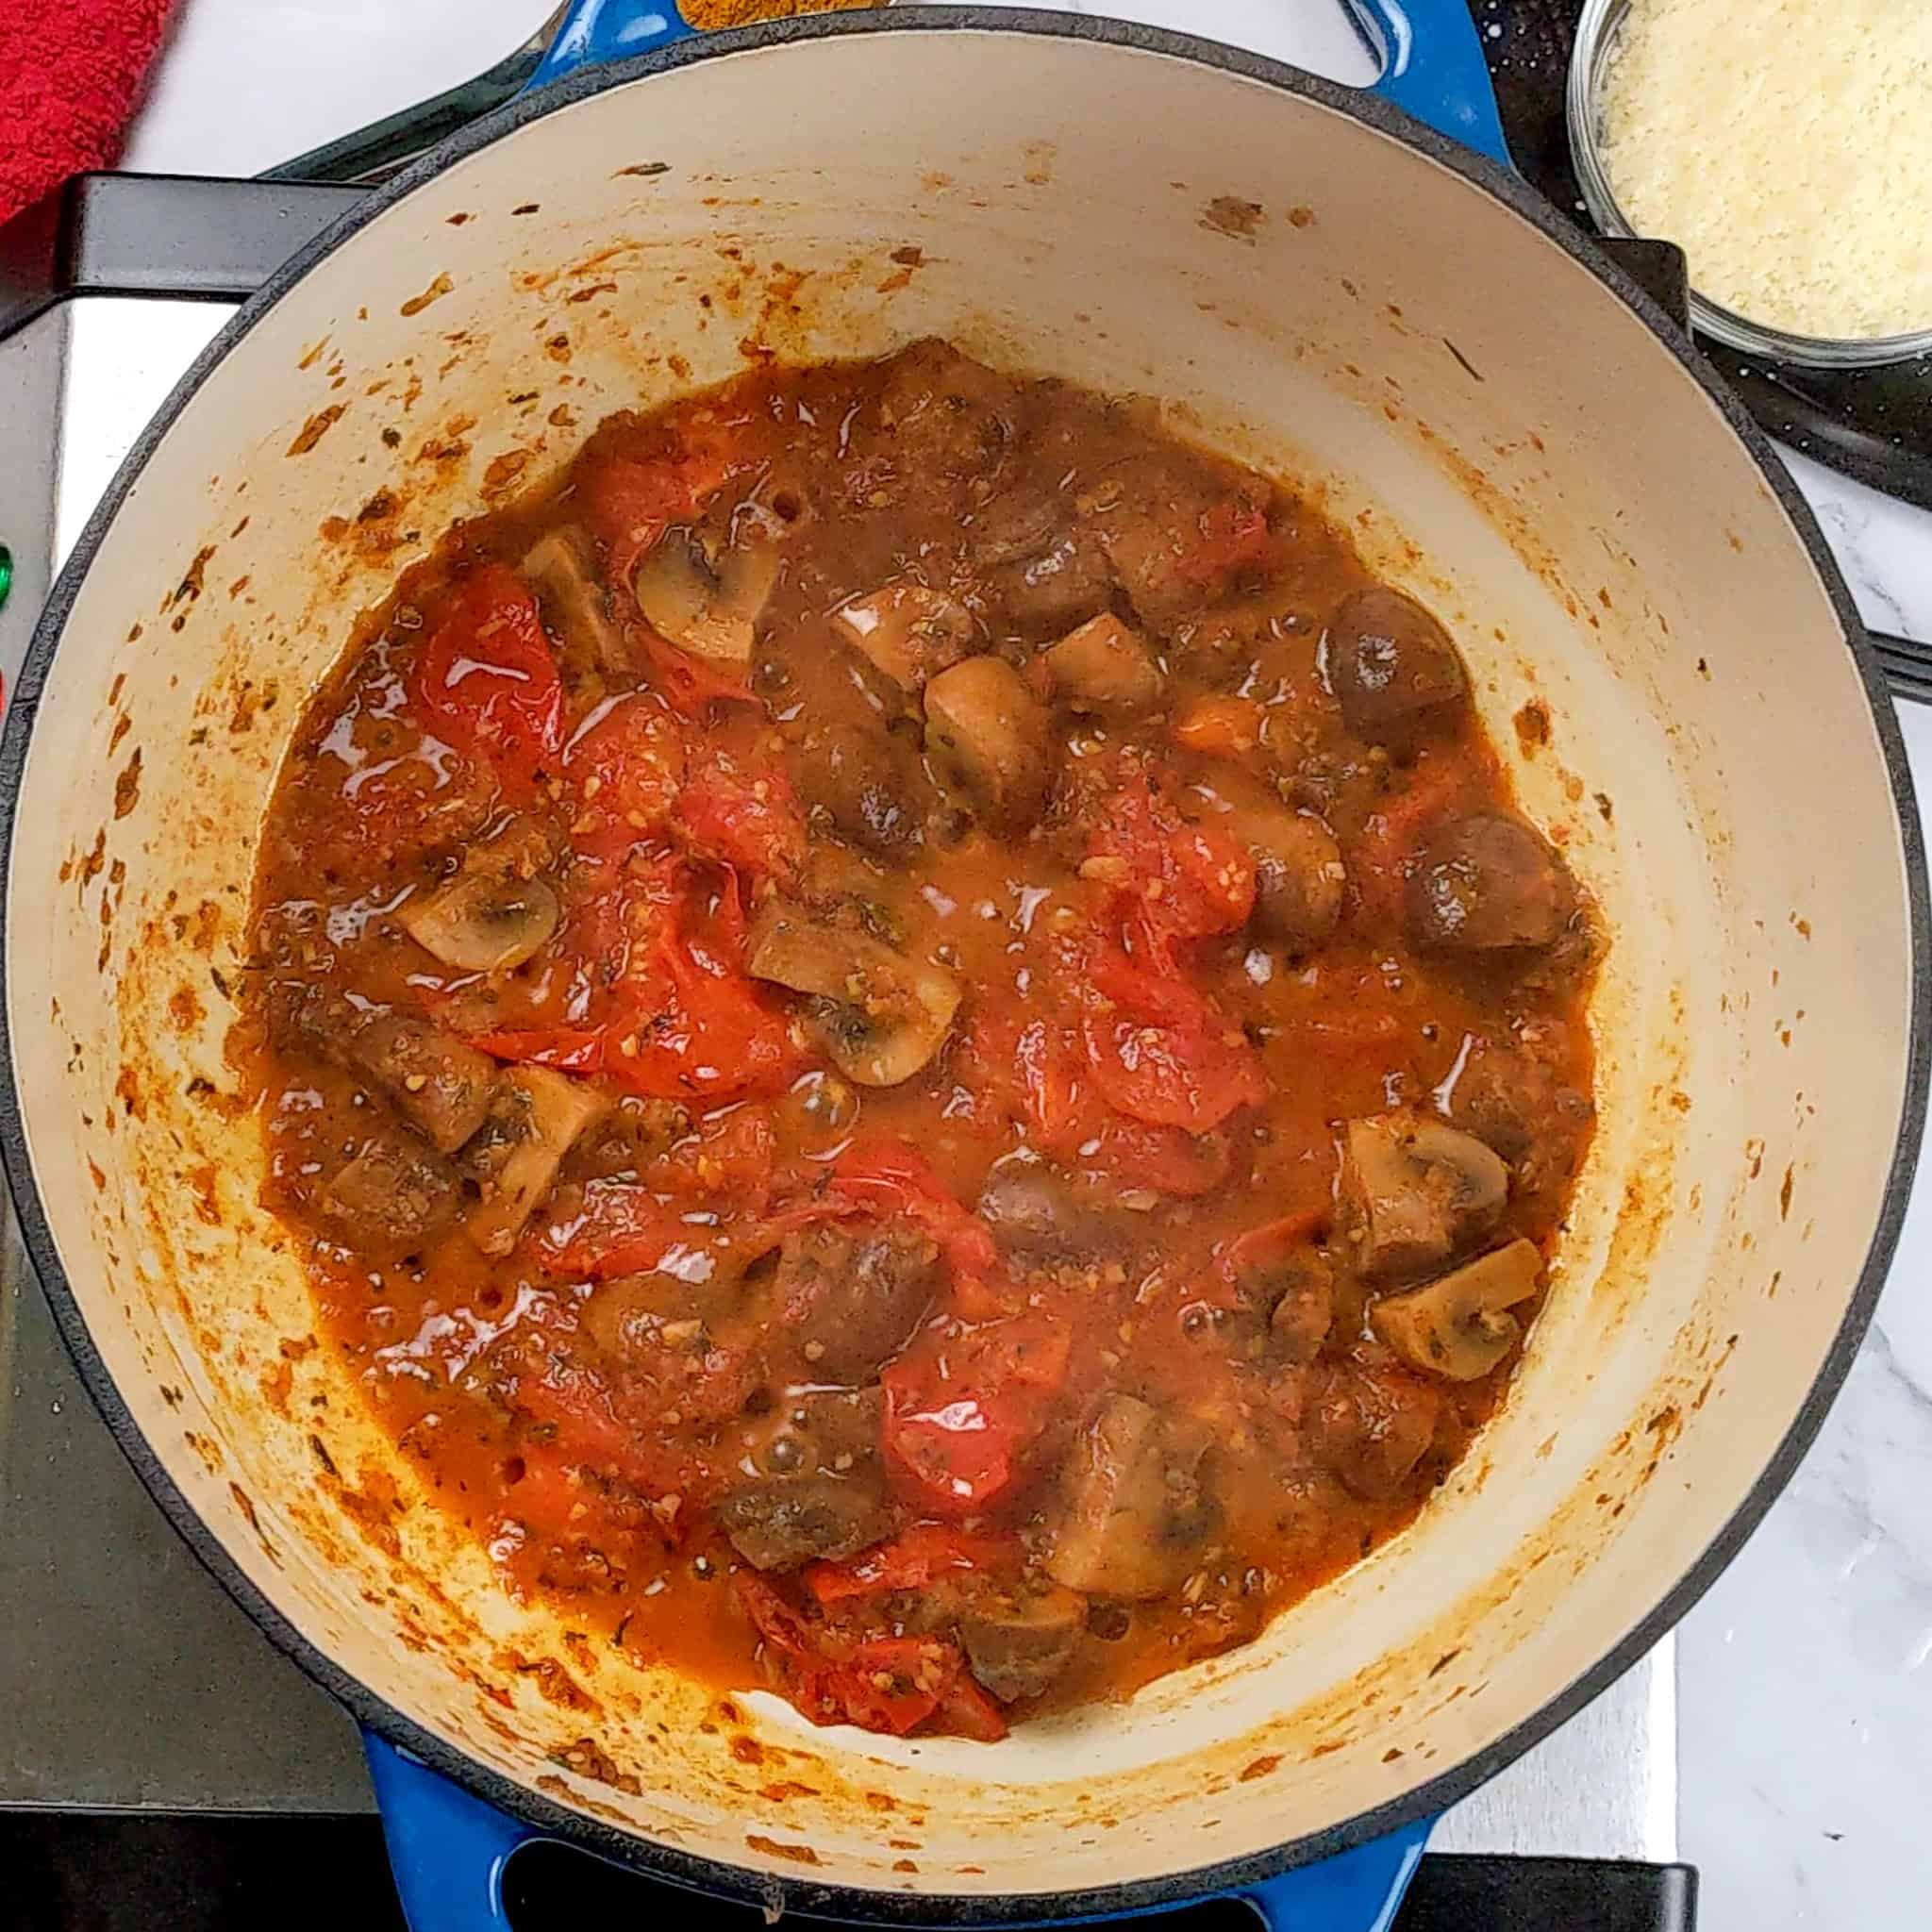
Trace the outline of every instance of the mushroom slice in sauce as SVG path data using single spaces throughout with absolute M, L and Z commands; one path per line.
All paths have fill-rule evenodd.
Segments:
M 959 663 L 932 679 L 925 689 L 925 745 L 928 762 L 943 791 L 988 826 L 1014 833 L 1027 829 L 1042 812 L 1053 775 L 1051 721 L 1046 710 L 1013 667 L 997 658 L 983 655 Z
M 1083 1596 L 1059 1585 L 1049 1584 L 1039 1590 L 986 1596 L 960 1614 L 958 1630 L 974 1677 L 991 1695 L 1008 1703 L 1041 1695 L 1073 1660 L 1085 1629 L 1086 1606 Z
M 1111 1258 L 1129 1250 L 1144 1237 L 1132 1224 L 1132 1211 L 1120 1207 L 1115 1191 L 1084 1187 L 1038 1161 L 1008 1156 L 992 1167 L 974 1208 L 1005 1253 L 1030 1266 L 1050 1266 L 1060 1262 L 1086 1265 Z
M 436 1238 L 454 1217 L 458 1204 L 457 1176 L 450 1165 L 415 1135 L 403 1128 L 385 1124 L 368 1138 L 359 1153 L 336 1174 L 319 1202 L 324 1213 L 347 1238 L 385 1250 L 413 1247 Z
M 1337 839 L 1318 816 L 1295 809 L 1247 774 L 1222 761 L 1215 768 L 1211 787 L 1200 791 L 1224 813 L 1218 823 L 1245 845 L 1255 862 L 1257 886 L 1254 923 L 1258 933 L 1298 952 L 1313 948 L 1332 936 L 1341 918 L 1347 877 Z
M 488 1115 L 497 1079 L 497 1066 L 489 1058 L 421 1014 L 402 1010 L 359 1014 L 344 1012 L 339 1055 L 347 1065 L 380 1087 L 400 1113 L 441 1153 L 448 1154 L 470 1139 Z
M 1041 654 L 1058 698 L 1075 712 L 1123 713 L 1150 709 L 1160 700 L 1166 681 L 1142 638 L 1112 612 L 1103 612 L 1078 626 Z
M 1060 1475 L 1060 1504 L 1047 1572 L 1067 1589 L 1128 1600 L 1152 1598 L 1174 1587 L 1193 1562 L 1215 1518 L 1213 1500 L 1200 1474 L 1209 1440 L 1206 1431 L 1184 1421 L 1173 1423 L 1140 1398 L 1116 1392 L 1107 1396 L 1076 1441 Z
M 587 538 L 574 526 L 548 532 L 524 555 L 520 567 L 522 575 L 542 592 L 546 609 L 571 655 L 588 669 L 623 674 L 630 668 L 621 627 L 610 613 L 608 595 L 597 571 Z
M 632 580 L 633 592 L 643 618 L 663 637 L 702 658 L 741 666 L 751 658 L 757 624 L 776 583 L 780 561 L 776 548 L 763 541 L 736 545 L 723 552 L 714 563 L 695 532 L 682 526 L 669 531 L 638 563 Z
M 564 918 L 564 908 L 551 888 L 487 846 L 471 853 L 460 873 L 424 898 L 415 898 L 396 915 L 396 923 L 421 948 L 459 972 L 508 972 L 542 951 Z
M 812 1019 L 835 1062 L 848 1077 L 867 1087 L 893 1086 L 907 1079 L 926 1064 L 943 1041 L 963 992 L 958 980 L 942 967 L 906 957 L 865 933 L 829 923 L 807 909 L 774 901 L 753 922 L 746 954 L 752 975 L 815 997 Z
M 1476 1138 L 1424 1116 L 1394 1115 L 1355 1120 L 1348 1124 L 1341 1177 L 1342 1198 L 1352 1211 L 1365 1273 L 1385 1278 L 1413 1273 L 1444 1260 L 1460 1245 L 1489 1230 L 1501 1212 L 1508 1191 L 1508 1171 L 1499 1157 Z
M 813 1559 L 840 1560 L 888 1536 L 892 1524 L 882 1492 L 874 1481 L 861 1478 L 801 1474 L 774 1476 L 752 1481 L 725 1494 L 716 1506 L 717 1518 L 737 1553 L 758 1571 L 788 1571 Z
M 467 1151 L 468 1163 L 483 1183 L 483 1197 L 465 1218 L 465 1231 L 483 1255 L 499 1256 L 508 1254 L 533 1210 L 549 1192 L 560 1164 L 578 1138 L 605 1112 L 608 1102 L 593 1088 L 544 1068 L 524 1067 L 506 1072 L 490 1119 L 478 1136 L 479 1144 Z
M 923 691 L 931 677 L 958 662 L 973 650 L 976 629 L 971 614 L 958 600 L 916 583 L 891 584 L 845 602 L 834 615 L 842 633 L 878 671 L 909 694 Z
M 1382 1298 L 1371 1310 L 1370 1322 L 1377 1337 L 1412 1368 L 1457 1381 L 1476 1380 L 1499 1367 L 1522 1334 L 1520 1322 L 1507 1310 L 1536 1294 L 1542 1256 L 1534 1243 L 1522 1239 L 1483 1256 L 1422 1287 Z

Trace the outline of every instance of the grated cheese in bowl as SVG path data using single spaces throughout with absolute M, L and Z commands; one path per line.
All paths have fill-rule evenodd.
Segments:
M 1672 239 L 1685 249 L 1694 290 L 1737 316 L 1787 335 L 1850 342 L 1932 330 L 1932 0 L 1631 0 L 1595 70 L 1595 153 L 1615 206 L 1633 233 Z

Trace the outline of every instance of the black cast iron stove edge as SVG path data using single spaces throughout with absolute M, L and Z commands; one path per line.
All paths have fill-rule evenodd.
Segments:
M 314 239 L 367 191 L 328 184 L 251 181 L 202 176 L 93 174 L 78 175 L 0 227 L 0 341 L 62 300 L 86 293 L 240 301 L 254 293 L 282 263 Z

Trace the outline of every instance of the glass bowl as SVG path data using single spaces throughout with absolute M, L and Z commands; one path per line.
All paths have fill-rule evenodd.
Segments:
M 1598 106 L 1601 83 L 1622 23 L 1632 0 L 1587 0 L 1580 17 L 1567 77 L 1566 114 L 1573 166 L 1587 210 L 1605 235 L 1623 237 L 1637 235 L 1615 200 L 1601 153 Z M 1754 321 L 1699 293 L 1695 286 L 1695 265 L 1692 261 L 1690 309 L 1694 329 L 1733 348 L 1765 359 L 1825 369 L 1854 369 L 1899 361 L 1932 351 L 1932 328 L 1886 337 L 1833 338 L 1794 334 Z

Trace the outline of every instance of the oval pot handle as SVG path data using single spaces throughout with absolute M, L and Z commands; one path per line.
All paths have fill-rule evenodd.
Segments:
M 696 31 L 684 20 L 672 0 L 576 0 L 565 12 L 552 42 L 527 84 L 526 91 L 542 87 L 582 68 L 629 58 L 692 36 Z
M 512 1852 L 541 1834 L 501 1812 L 366 1729 L 363 1741 L 397 1891 L 410 1932 L 511 1932 L 503 1899 L 503 1871 Z
M 1434 1819 L 1416 1822 L 1351 1850 L 1244 1889 L 1238 1894 L 1256 1910 L 1271 1932 L 1389 1932 L 1420 1862 Z
M 1503 133 L 1491 77 L 1474 23 L 1465 0 L 1344 0 L 1350 10 L 1384 61 L 1382 77 L 1368 90 L 1452 140 L 1508 167 L 1513 166 Z
M 543 1835 L 497 1810 L 412 1757 L 365 1729 L 363 1740 L 397 1890 L 410 1932 L 511 1932 L 503 1899 L 503 1871 L 513 1851 Z M 1433 1820 L 1424 1820 L 1335 1857 L 1247 1888 L 1235 1894 L 1255 1907 L 1271 1932 L 1388 1932 L 1419 1863 Z

